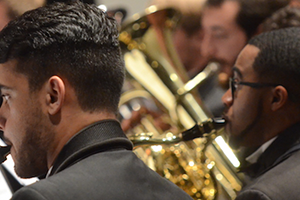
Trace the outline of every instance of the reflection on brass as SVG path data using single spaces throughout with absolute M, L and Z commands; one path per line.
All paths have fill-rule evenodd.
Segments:
M 204 81 L 207 77 L 215 75 L 218 69 L 214 64 L 208 65 L 206 69 L 192 80 L 190 80 L 177 54 L 172 42 L 172 32 L 180 20 L 181 14 L 172 9 L 161 9 L 156 6 L 150 6 L 144 13 L 135 15 L 122 25 L 119 38 L 125 62 L 127 76 L 124 86 L 124 92 L 120 101 L 120 115 L 126 119 L 130 118 L 132 111 L 141 111 L 143 106 L 152 112 L 160 114 L 158 118 L 150 113 L 142 112 L 139 123 L 126 132 L 128 136 L 135 145 L 135 153 L 151 168 L 162 176 L 175 183 L 195 199 L 209 200 L 216 199 L 221 192 L 220 188 L 225 189 L 227 199 L 234 199 L 237 187 L 233 188 L 230 182 L 222 181 L 229 177 L 236 177 L 235 183 L 240 183 L 233 170 L 229 169 L 215 171 L 218 163 L 228 163 L 221 157 L 216 158 L 213 154 L 207 154 L 207 150 L 214 144 L 213 140 L 216 136 L 221 134 L 221 129 L 217 131 L 216 124 L 209 110 L 204 107 L 197 93 L 194 89 Z M 168 125 L 168 129 L 162 128 L 157 122 Z

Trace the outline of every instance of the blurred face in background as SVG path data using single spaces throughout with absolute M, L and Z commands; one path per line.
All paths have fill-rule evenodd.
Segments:
M 203 30 L 199 29 L 191 34 L 186 33 L 186 31 L 180 28 L 174 32 L 173 37 L 174 45 L 179 57 L 181 61 L 188 73 L 190 77 L 192 77 L 196 75 L 204 69 L 208 62 L 208 59 L 204 56 L 202 54 L 201 49 L 203 37 Z M 200 17 L 199 19 L 199 24 L 200 22 Z
M 225 73 L 228 79 L 231 75 L 233 66 L 239 53 L 246 44 L 247 40 L 246 34 L 242 28 L 238 25 L 236 21 L 236 17 L 238 13 L 240 8 L 238 2 L 234 1 L 226 1 L 219 7 L 215 7 L 209 6 L 204 8 L 203 12 L 202 21 L 203 32 L 202 51 L 203 56 L 208 57 L 211 61 L 215 61 L 219 63 L 221 68 L 221 72 Z

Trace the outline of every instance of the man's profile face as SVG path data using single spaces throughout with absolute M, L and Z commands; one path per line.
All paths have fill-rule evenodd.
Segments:
M 271 90 L 271 87 L 255 88 L 245 85 L 241 85 L 237 84 L 233 97 L 230 89 L 225 93 L 222 99 L 227 108 L 225 116 L 227 122 L 225 129 L 229 139 L 230 146 L 234 148 L 239 148 L 240 146 L 251 147 L 255 147 L 259 146 L 265 142 L 265 134 L 269 132 L 263 128 L 268 116 L 265 107 L 265 103 Z M 245 82 L 258 83 L 263 82 L 258 77 L 253 68 L 254 61 L 260 50 L 256 47 L 252 45 L 247 45 L 241 52 L 237 59 L 233 72 L 233 80 L 237 82 Z
M 0 80 L 1 92 L 4 100 L 0 110 L 0 126 L 4 133 L 5 140 L 11 147 L 11 155 L 15 163 L 15 170 L 18 175 L 23 178 L 33 177 L 47 172 L 47 153 L 50 143 L 54 134 L 52 134 L 51 130 L 47 124 L 47 116 L 43 112 L 43 107 L 41 99 L 43 92 L 30 92 L 27 77 L 22 74 L 18 73 L 13 70 L 16 64 L 16 61 L 10 61 L 0 65 Z
M 219 62 L 221 66 L 221 72 L 226 73 L 230 78 L 231 74 L 231 70 L 239 53 L 246 44 L 247 40 L 246 34 L 242 28 L 238 25 L 236 21 L 236 17 L 239 11 L 239 6 L 238 2 L 234 1 L 226 1 L 219 7 L 207 7 L 203 10 L 202 21 L 203 33 L 204 35 L 202 43 L 202 54 L 207 57 L 211 60 Z

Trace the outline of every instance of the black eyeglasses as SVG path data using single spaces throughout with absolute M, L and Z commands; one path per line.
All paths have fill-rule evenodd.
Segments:
M 244 85 L 254 88 L 270 87 L 274 87 L 279 85 L 278 84 L 266 83 L 259 83 L 243 82 L 239 82 L 232 78 L 230 78 L 230 80 L 229 85 L 231 90 L 232 98 L 234 98 L 234 94 L 239 84 L 240 85 Z
M 2 106 L 4 99 L 3 98 L 5 97 L 1 95 L 1 91 L 0 93 L 0 108 Z

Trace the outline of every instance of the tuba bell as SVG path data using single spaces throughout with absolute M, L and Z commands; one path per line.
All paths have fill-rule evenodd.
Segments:
M 217 124 L 209 110 L 205 107 L 197 93 L 194 89 L 205 81 L 208 77 L 216 75 L 218 67 L 215 63 L 211 63 L 200 73 L 191 80 L 188 76 L 173 46 L 172 33 L 180 21 L 181 13 L 171 8 L 160 8 L 156 6 L 150 6 L 142 13 L 136 14 L 129 20 L 122 25 L 119 37 L 121 48 L 124 58 L 127 76 L 124 86 L 124 91 L 121 97 L 119 108 L 122 119 L 130 119 L 133 111 L 140 111 L 145 107 L 152 112 L 142 112 L 138 124 L 125 131 L 135 146 L 134 152 L 151 168 L 162 176 L 168 179 L 180 187 L 195 199 L 211 200 L 220 198 L 235 199 L 237 193 L 242 187 L 242 178 L 237 175 L 237 171 L 223 151 L 219 142 L 223 135 L 222 127 L 224 122 Z M 166 130 L 156 125 L 156 120 L 152 113 L 153 113 L 159 113 L 159 120 L 169 125 Z M 201 131 L 197 130 L 204 125 L 209 127 Z M 190 139 L 182 139 L 185 133 L 189 135 Z M 204 134 L 191 136 L 191 132 Z

